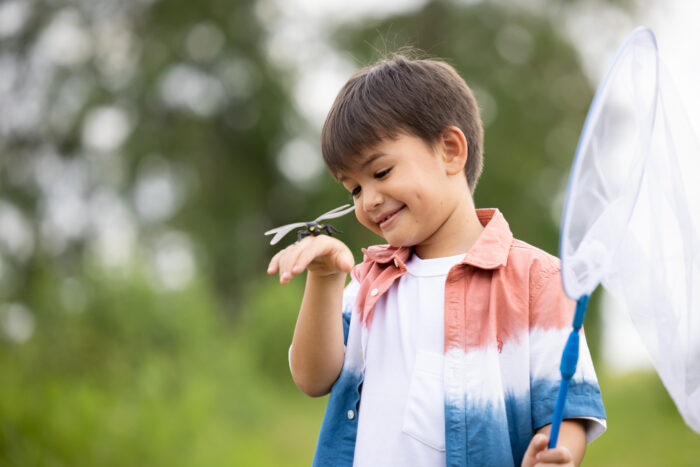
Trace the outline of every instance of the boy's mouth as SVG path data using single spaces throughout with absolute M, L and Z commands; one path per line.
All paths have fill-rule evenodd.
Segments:
M 380 229 L 386 229 L 391 225 L 398 215 L 403 209 L 405 205 L 386 213 L 384 213 L 379 217 L 377 218 L 376 223 L 379 225 Z

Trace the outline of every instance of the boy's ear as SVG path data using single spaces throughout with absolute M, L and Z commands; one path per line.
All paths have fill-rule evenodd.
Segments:
M 442 133 L 441 145 L 442 157 L 445 163 L 447 172 L 450 175 L 458 174 L 463 172 L 468 156 L 468 147 L 465 135 L 460 129 L 454 126 L 449 126 Z

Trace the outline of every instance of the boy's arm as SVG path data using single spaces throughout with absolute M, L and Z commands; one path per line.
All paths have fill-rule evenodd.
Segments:
M 551 424 L 546 425 L 538 429 L 530 443 L 523 459 L 522 467 L 534 467 L 538 465 L 554 465 L 579 466 L 583 459 L 586 447 L 586 435 L 583 421 L 574 419 L 569 419 L 562 421 L 556 449 L 547 449 Z
M 290 354 L 290 367 L 295 384 L 304 392 L 310 396 L 315 397 L 327 394 L 340 373 L 344 358 L 344 346 L 342 316 L 342 298 L 346 276 L 353 266 L 352 254 L 344 244 L 338 240 L 327 236 L 307 237 L 283 250 L 273 257 L 268 268 L 268 275 L 279 271 L 281 284 L 287 284 L 293 276 L 307 270 L 307 280 L 304 296 L 295 329 Z

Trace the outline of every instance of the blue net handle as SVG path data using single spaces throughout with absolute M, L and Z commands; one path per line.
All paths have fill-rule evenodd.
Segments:
M 579 332 L 582 326 L 588 302 L 589 295 L 582 295 L 577 301 L 573 324 L 573 328 L 569 336 L 562 354 L 560 369 L 562 379 L 560 385 L 552 421 L 548 448 L 552 449 L 556 446 L 563 416 L 564 408 L 570 382 L 575 373 L 579 354 Z

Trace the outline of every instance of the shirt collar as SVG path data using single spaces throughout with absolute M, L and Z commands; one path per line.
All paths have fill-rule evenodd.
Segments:
M 495 269 L 506 265 L 508 256 L 513 239 L 513 236 L 508 224 L 502 213 L 497 209 L 476 209 L 477 215 L 484 229 L 477 240 L 467 253 L 462 263 L 469 264 L 484 269 Z
M 477 216 L 484 229 L 475 243 L 466 254 L 461 263 L 484 269 L 494 269 L 506 265 L 509 252 L 513 237 L 508 224 L 501 212 L 497 209 L 476 209 Z M 362 250 L 367 259 L 383 264 L 393 262 L 398 267 L 403 267 L 412 253 L 412 247 L 395 247 L 388 245 L 376 245 Z

